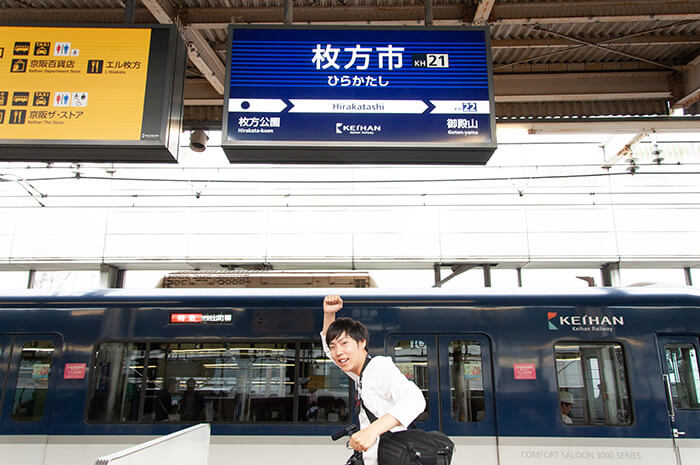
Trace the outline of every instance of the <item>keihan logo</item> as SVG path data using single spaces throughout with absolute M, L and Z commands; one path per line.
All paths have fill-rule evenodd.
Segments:
M 601 331 L 608 332 L 613 331 L 614 327 L 625 326 L 624 317 L 617 315 L 604 316 L 598 315 L 565 315 L 559 316 L 557 312 L 547 312 L 548 330 L 558 330 L 563 327 L 567 327 L 574 331 Z
M 335 130 L 336 134 L 351 134 L 355 135 L 359 134 L 366 135 L 373 135 L 378 132 L 381 132 L 382 128 L 381 125 L 357 124 L 347 124 L 336 122 Z

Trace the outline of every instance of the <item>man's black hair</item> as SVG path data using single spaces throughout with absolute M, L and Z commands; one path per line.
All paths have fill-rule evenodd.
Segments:
M 369 342 L 369 334 L 367 328 L 361 323 L 350 318 L 343 317 L 335 320 L 328 328 L 326 334 L 326 342 L 329 347 L 332 342 L 344 333 L 349 337 L 357 342 L 364 341 L 368 344 Z

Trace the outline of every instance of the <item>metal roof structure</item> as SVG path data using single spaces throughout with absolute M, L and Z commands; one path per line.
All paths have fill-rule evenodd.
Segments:
M 700 0 L 290 0 L 106 0 L 0 0 L 0 22 L 7 24 L 125 24 L 171 23 L 179 26 L 187 43 L 189 60 L 185 92 L 185 128 L 217 128 L 221 124 L 226 54 L 226 28 L 229 23 L 266 24 L 457 25 L 488 24 L 491 30 L 496 112 L 499 121 L 545 118 L 584 119 L 605 116 L 668 116 L 676 109 L 682 109 L 687 116 L 700 112 Z

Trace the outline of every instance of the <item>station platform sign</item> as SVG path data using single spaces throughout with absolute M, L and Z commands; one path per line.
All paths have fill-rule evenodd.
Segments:
M 149 27 L 27 26 L 0 26 L 0 161 L 176 162 L 181 125 L 186 50 L 174 25 Z
M 403 27 L 253 26 L 231 25 L 229 31 L 227 82 L 224 108 L 222 145 L 230 161 L 236 163 L 346 163 L 485 164 L 496 147 L 494 108 L 489 30 L 485 27 Z

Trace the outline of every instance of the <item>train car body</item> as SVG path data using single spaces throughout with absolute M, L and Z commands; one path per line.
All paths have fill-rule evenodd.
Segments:
M 321 303 L 325 290 L 196 290 L 186 291 L 161 290 L 145 293 L 111 290 L 80 293 L 31 293 L 0 296 L 0 462 L 16 465 L 91 465 L 98 457 L 205 420 L 213 425 L 209 465 L 241 463 L 300 465 L 344 463 L 350 452 L 328 436 L 354 419 L 354 393 L 348 378 L 322 355 L 319 333 L 322 323 Z M 700 370 L 698 366 L 700 323 L 700 294 L 691 290 L 595 290 L 572 293 L 497 293 L 458 294 L 439 291 L 420 293 L 387 293 L 374 290 L 342 290 L 346 303 L 341 315 L 361 320 L 370 330 L 369 352 L 393 356 L 400 370 L 422 388 L 428 405 L 416 424 L 425 429 L 441 429 L 457 443 L 453 464 L 506 465 L 551 464 L 681 465 L 700 464 Z

